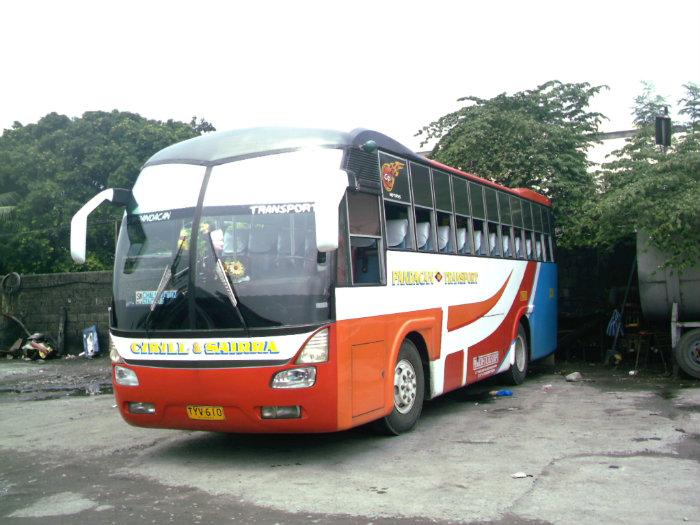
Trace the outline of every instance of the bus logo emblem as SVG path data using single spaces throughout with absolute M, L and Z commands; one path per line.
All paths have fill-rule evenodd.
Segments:
M 382 182 L 384 187 L 387 192 L 391 192 L 394 187 L 396 178 L 401 174 L 401 170 L 404 168 L 405 164 L 401 162 L 398 161 L 390 163 L 386 163 L 382 165 Z

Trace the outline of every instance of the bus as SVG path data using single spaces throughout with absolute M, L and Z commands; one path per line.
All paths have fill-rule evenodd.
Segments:
M 110 326 L 110 351 L 115 398 L 124 421 L 136 426 L 248 433 L 336 432 L 372 422 L 381 432 L 397 435 L 414 428 L 426 400 L 501 373 L 513 385 L 524 381 L 530 362 L 553 353 L 556 346 L 557 275 L 550 199 L 529 189 L 510 189 L 422 157 L 389 137 L 363 128 L 348 132 L 317 129 L 257 128 L 206 134 L 165 148 L 146 161 L 132 189 L 106 189 L 90 200 L 71 220 L 71 255 L 76 262 L 85 262 L 87 216 L 104 201 L 125 207 L 116 246 Z

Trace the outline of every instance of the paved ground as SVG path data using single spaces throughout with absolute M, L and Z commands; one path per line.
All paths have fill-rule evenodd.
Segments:
M 697 496 L 700 466 L 700 381 L 682 383 L 659 377 L 633 377 L 588 365 L 578 368 L 589 381 L 567 384 L 560 374 L 565 368 L 541 368 L 510 398 L 494 398 L 486 392 L 497 387 L 497 382 L 449 395 L 429 403 L 415 432 L 396 438 L 377 437 L 364 429 L 329 435 L 279 436 L 249 436 L 139 429 L 122 423 L 108 390 L 107 359 L 91 361 L 61 361 L 39 364 L 14 361 L 0 362 L 0 522 L 7 523 L 413 523 L 700 523 L 700 500 Z M 511 474 L 521 471 L 528 477 L 513 480 Z

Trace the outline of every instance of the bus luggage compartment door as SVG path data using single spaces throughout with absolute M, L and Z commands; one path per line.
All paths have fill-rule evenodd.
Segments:
M 384 369 L 386 361 L 386 346 L 384 341 L 377 341 L 362 344 L 352 345 L 351 349 L 352 371 L 352 416 L 356 417 L 369 412 L 380 409 L 384 406 L 384 382 L 386 373 Z

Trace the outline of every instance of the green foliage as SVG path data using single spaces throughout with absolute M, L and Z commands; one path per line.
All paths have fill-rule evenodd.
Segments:
M 667 100 L 663 97 L 655 93 L 654 85 L 650 82 L 642 81 L 643 90 L 641 94 L 635 98 L 635 103 L 633 111 L 634 121 L 635 126 L 639 128 L 654 124 L 656 116 L 664 113 L 664 108 L 668 106 Z
M 613 153 L 616 160 L 606 164 L 599 175 L 602 193 L 596 205 L 588 208 L 581 221 L 589 231 L 592 242 L 608 248 L 643 229 L 648 233 L 653 244 L 668 256 L 666 266 L 683 268 L 697 264 L 700 259 L 700 89 L 694 84 L 685 85 L 687 96 L 679 101 L 681 107 L 679 114 L 687 116 L 688 120 L 680 126 L 681 131 L 675 131 L 671 148 L 667 151 L 654 143 L 654 115 L 666 102 L 654 93 L 651 84 L 644 84 L 644 91 L 635 101 L 635 121 L 638 125 L 638 133 L 620 150 Z
M 562 246 L 572 246 L 582 242 L 577 216 L 595 191 L 594 179 L 588 169 L 585 150 L 592 144 L 603 115 L 588 110 L 589 102 L 604 86 L 592 86 L 587 83 L 566 83 L 550 81 L 534 89 L 508 95 L 504 93 L 489 100 L 471 96 L 459 99 L 468 102 L 466 106 L 437 120 L 418 132 L 426 137 L 424 143 L 439 139 L 430 158 L 511 187 L 529 187 L 552 199 Z
M 143 163 L 155 152 L 169 145 L 198 135 L 204 126 L 213 129 L 210 123 L 193 118 L 193 125 L 170 120 L 163 122 L 146 119 L 136 114 L 116 111 L 109 112 L 85 112 L 82 117 L 73 119 L 54 113 L 46 115 L 35 124 L 23 125 L 17 122 L 0 136 L 0 197 L 10 195 L 9 200 L 0 200 L 0 208 L 13 205 L 11 221 L 0 221 L 0 274 L 12 271 L 27 273 L 45 273 L 89 269 L 109 269 L 113 260 L 115 223 L 121 216 L 123 209 L 102 207 L 91 216 L 88 231 L 88 251 L 91 255 L 86 267 L 77 267 L 71 261 L 69 251 L 70 217 L 90 198 L 107 187 L 131 187 Z
M 16 193 L 12 192 L 6 192 L 4 193 L 0 193 L 0 222 L 4 222 L 9 220 L 12 216 L 15 207 L 15 203 L 18 197 Z

